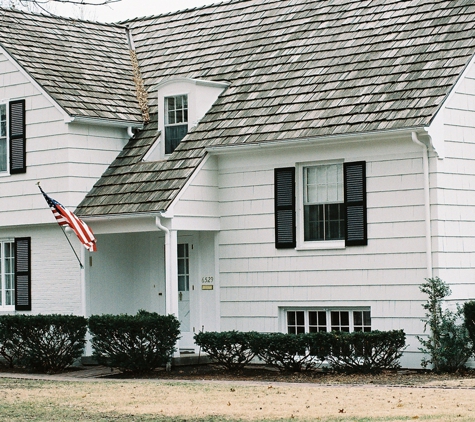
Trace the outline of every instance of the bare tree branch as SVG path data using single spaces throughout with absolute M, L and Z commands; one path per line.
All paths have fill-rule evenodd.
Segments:
M 29 4 L 40 5 L 45 5 L 51 2 L 55 3 L 70 4 L 81 6 L 97 6 L 106 5 L 118 2 L 122 0 L 19 0 L 19 3 L 25 6 Z M 14 1 L 10 1 L 6 0 L 6 4 L 11 3 L 13 6 L 15 3 Z

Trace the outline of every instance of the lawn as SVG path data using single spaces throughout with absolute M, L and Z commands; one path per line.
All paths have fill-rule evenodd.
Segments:
M 9 422 L 40 421 L 212 421 L 341 421 L 370 422 L 418 420 L 423 421 L 453 421 L 466 422 L 475 420 L 475 380 L 455 381 L 443 386 L 436 383 L 413 387 L 393 387 L 370 385 L 342 385 L 259 383 L 196 381 L 192 382 L 153 380 L 95 380 L 77 381 L 39 380 L 0 378 L 0 420 Z

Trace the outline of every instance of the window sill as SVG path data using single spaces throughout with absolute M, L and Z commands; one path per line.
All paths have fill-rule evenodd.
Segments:
M 297 251 L 314 250 L 320 250 L 341 249 L 345 249 L 345 240 L 335 240 L 333 241 L 323 241 L 307 242 L 303 242 L 299 244 L 296 248 Z

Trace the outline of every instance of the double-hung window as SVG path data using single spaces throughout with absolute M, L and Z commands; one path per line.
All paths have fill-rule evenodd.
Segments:
M 347 332 L 362 331 L 367 332 L 371 331 L 371 311 L 366 309 L 356 310 L 326 310 L 310 309 L 308 310 L 286 310 L 286 327 L 288 333 L 293 334 L 309 333 L 322 331 L 326 332 L 335 331 Z
M 15 264 L 14 245 L 14 241 L 4 240 L 6 241 L 0 241 L 0 310 L 14 310 L 15 300 Z
M 343 240 L 345 237 L 345 225 L 344 206 L 343 183 L 343 164 L 332 164 L 328 165 L 309 166 L 303 168 L 303 181 L 304 237 L 304 241 Z
M 8 239 L 0 239 L 0 311 L 28 311 L 32 309 L 31 300 L 31 238 L 27 237 L 22 238 Z
M 179 95 L 177 96 L 165 97 L 165 154 L 171 154 L 188 132 L 188 95 Z
M 311 164 L 304 164 L 297 167 L 298 173 L 295 167 L 276 168 L 274 173 L 275 237 L 275 246 L 280 249 L 287 248 L 319 248 L 367 245 L 366 196 L 366 165 L 365 161 L 355 162 Z

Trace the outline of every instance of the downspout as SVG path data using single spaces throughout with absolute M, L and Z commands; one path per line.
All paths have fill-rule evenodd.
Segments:
M 170 249 L 171 241 L 171 234 L 169 229 L 163 225 L 161 219 L 161 215 L 156 217 L 155 222 L 157 228 L 165 233 L 165 285 L 168 290 L 171 285 L 171 247 Z M 170 291 L 165 291 L 166 313 L 167 315 L 171 313 L 172 306 L 171 305 L 171 296 L 172 296 Z
M 426 249 L 427 278 L 432 278 L 433 274 L 432 263 L 432 249 L 431 222 L 430 197 L 429 161 L 429 151 L 427 146 L 418 139 L 416 132 L 412 132 L 412 140 L 415 144 L 420 146 L 422 149 L 423 169 L 424 183 L 424 199 L 425 215 Z

